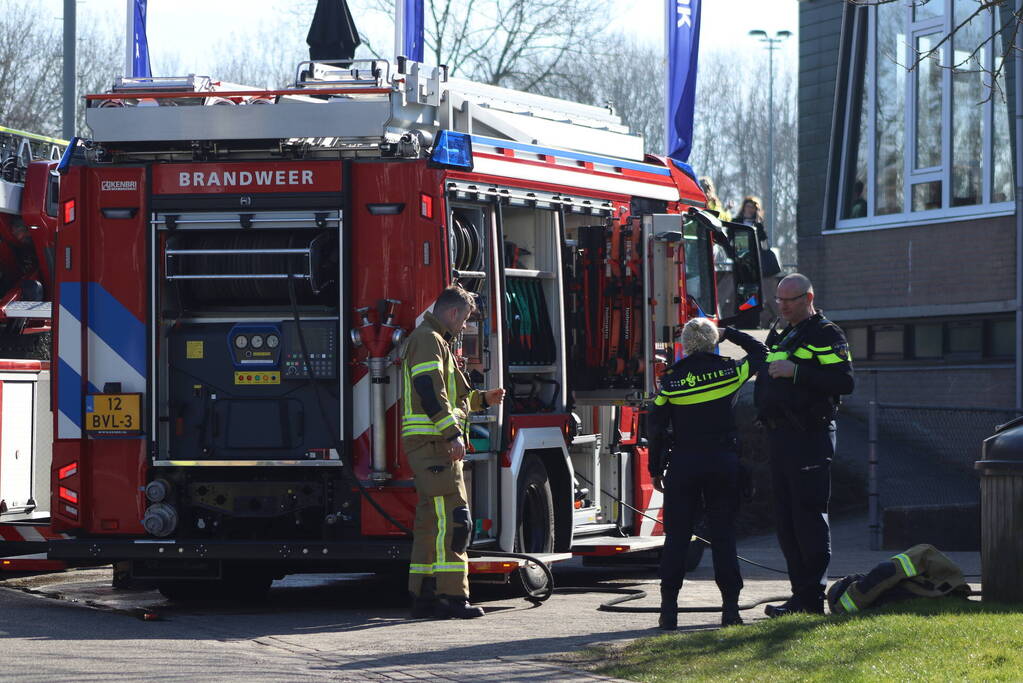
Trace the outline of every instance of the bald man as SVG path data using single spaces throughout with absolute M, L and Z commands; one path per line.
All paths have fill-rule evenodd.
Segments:
M 783 330 L 772 329 L 767 339 L 767 370 L 759 373 L 755 387 L 755 398 L 759 418 L 767 430 L 770 454 L 778 539 L 787 563 L 793 596 L 781 606 L 768 605 L 765 611 L 771 618 L 795 612 L 823 613 L 825 577 L 831 554 L 828 509 L 830 495 L 830 465 L 835 449 L 835 418 L 841 395 L 853 392 L 854 382 L 848 344 L 842 330 L 814 308 L 814 289 L 809 279 L 799 273 L 786 276 L 779 283 L 775 298 L 781 316 L 787 324 Z

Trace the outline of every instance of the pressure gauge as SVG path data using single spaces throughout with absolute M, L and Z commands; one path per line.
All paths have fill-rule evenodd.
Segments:
M 278 347 L 280 341 L 279 337 L 275 334 L 269 334 L 266 339 L 266 344 L 269 348 L 273 349 Z
M 251 344 L 253 348 L 257 349 L 262 347 L 264 342 L 264 338 L 260 335 L 253 335 L 251 340 Z
M 235 347 L 239 349 L 245 349 L 248 345 L 248 338 L 242 335 L 238 335 L 240 336 L 235 337 L 234 343 Z

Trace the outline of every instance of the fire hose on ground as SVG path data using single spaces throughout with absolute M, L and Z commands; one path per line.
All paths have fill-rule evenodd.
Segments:
M 468 549 L 467 554 L 472 557 L 500 557 L 523 560 L 539 567 L 546 577 L 545 585 L 536 589 L 527 589 L 526 598 L 536 604 L 543 603 L 555 593 L 567 594 L 601 592 L 619 594 L 598 607 L 598 611 L 638 613 L 654 613 L 660 610 L 656 607 L 621 606 L 627 602 L 644 599 L 648 594 L 641 589 L 623 588 L 598 588 L 568 587 L 555 589 L 553 573 L 547 564 L 535 556 L 525 553 Z M 302 327 L 293 278 L 289 274 L 288 281 L 289 295 L 293 317 L 304 362 L 309 369 L 309 381 L 317 397 L 317 404 L 323 421 L 340 456 L 344 457 L 345 449 L 327 414 L 319 383 L 315 381 Z M 397 520 L 379 504 L 354 472 L 349 462 L 342 470 L 356 487 L 360 494 L 384 519 L 406 534 L 412 537 L 412 531 L 405 525 Z M 687 606 L 678 608 L 680 613 L 708 612 L 721 612 L 721 606 Z M 765 598 L 755 602 L 740 603 L 739 610 L 751 609 L 761 604 L 786 600 L 787 596 Z M 661 521 L 628 504 L 601 488 L 603 494 L 639 514 L 658 523 Z M 739 557 L 743 561 L 762 568 L 781 573 L 786 572 Z M 576 475 L 592 486 L 593 482 L 578 474 Z M 706 539 L 695 537 L 699 541 L 711 545 Z

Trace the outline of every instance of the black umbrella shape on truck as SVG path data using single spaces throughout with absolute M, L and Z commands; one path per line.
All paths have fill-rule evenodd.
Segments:
M 353 60 L 356 48 L 362 43 L 346 0 L 318 0 L 311 26 L 307 38 L 311 60 L 344 60 L 348 61 Z

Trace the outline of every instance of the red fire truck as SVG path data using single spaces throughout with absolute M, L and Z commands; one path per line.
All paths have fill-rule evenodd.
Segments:
M 56 569 L 64 565 L 45 559 L 47 541 L 62 537 L 48 528 L 49 478 L 52 416 L 49 411 L 50 303 L 54 239 L 57 222 L 57 179 L 50 174 L 66 141 L 0 126 L 0 551 L 0 572 Z
M 62 160 L 56 258 L 56 318 L 52 511 L 54 529 L 72 538 L 49 543 L 51 559 L 130 562 L 134 577 L 153 579 L 170 594 L 212 582 L 260 588 L 284 573 L 306 571 L 385 571 L 406 564 L 410 539 L 395 522 L 411 527 L 417 495 L 400 444 L 402 342 L 447 285 L 456 282 L 475 293 L 480 307 L 457 345 L 466 373 L 477 386 L 504 386 L 505 404 L 471 418 L 466 480 L 476 527 L 472 550 L 541 553 L 547 559 L 612 555 L 660 547 L 659 498 L 648 480 L 640 405 L 654 393 L 656 375 L 676 356 L 679 326 L 695 315 L 729 315 L 718 310 L 714 263 L 732 263 L 729 299 L 756 308 L 761 297 L 756 239 L 749 228 L 721 223 L 709 212 L 690 168 L 651 156 L 610 110 L 449 78 L 445 70 L 407 61 L 356 61 L 348 63 L 303 62 L 290 90 L 260 91 L 198 78 L 120 79 L 109 93 L 86 96 L 93 140 L 75 143 Z M 476 577 L 504 580 L 520 561 L 482 556 L 471 561 Z M 526 566 L 518 576 L 537 580 Z
M 51 285 L 53 279 L 53 245 L 57 223 L 57 178 L 50 174 L 67 141 L 0 126 L 0 358 L 49 359 Z

